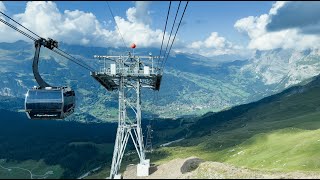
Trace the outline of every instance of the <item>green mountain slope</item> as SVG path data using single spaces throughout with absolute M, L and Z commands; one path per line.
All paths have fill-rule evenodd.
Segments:
M 263 99 L 259 101 L 239 106 L 217 113 L 208 113 L 197 120 L 193 125 L 189 127 L 190 132 L 187 139 L 168 147 L 162 148 L 156 151 L 153 156 L 154 159 L 159 159 L 158 163 L 178 157 L 198 156 L 207 160 L 230 163 L 234 165 L 258 169 L 282 171 L 320 171 L 320 81 L 320 77 L 315 77 L 308 83 L 290 88 L 278 94 Z

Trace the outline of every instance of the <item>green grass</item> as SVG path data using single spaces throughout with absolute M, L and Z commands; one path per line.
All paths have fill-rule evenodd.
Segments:
M 271 98 L 266 101 L 252 105 L 247 105 L 248 110 L 244 110 L 242 114 L 233 116 L 230 120 L 225 120 L 225 115 L 213 117 L 222 119 L 212 119 L 212 114 L 205 115 L 203 118 L 208 118 L 211 120 L 201 122 L 201 118 L 195 123 L 204 123 L 203 126 L 192 126 L 188 129 L 194 132 L 192 137 L 170 146 L 157 149 L 152 153 L 147 155 L 156 166 L 177 158 L 186 158 L 192 156 L 196 156 L 205 160 L 221 162 L 251 169 L 273 172 L 308 171 L 319 172 L 320 166 L 320 87 L 306 86 L 303 91 L 285 93 L 281 94 L 276 98 Z M 172 129 L 168 128 L 155 132 L 160 139 L 165 139 L 169 137 L 174 137 L 177 133 L 182 132 L 184 126 Z M 135 154 L 134 157 L 125 158 L 121 167 L 122 172 L 128 163 L 137 163 L 137 158 Z M 108 166 L 99 173 L 89 178 L 103 178 L 108 177 L 109 173 Z M 233 115 L 232 108 L 225 110 Z M 213 123 L 216 120 L 222 123 Z M 196 127 L 200 129 L 191 129 Z
M 256 169 L 280 170 L 283 171 L 297 170 L 308 171 L 319 171 L 320 165 L 320 154 L 319 150 L 320 146 L 320 130 L 304 130 L 293 128 L 289 128 L 276 131 L 271 133 L 258 135 L 253 137 L 243 144 L 233 150 L 232 154 L 224 153 L 230 157 L 226 157 L 227 162 L 241 166 L 245 166 Z
M 320 171 L 320 96 L 320 87 L 307 87 L 302 92 L 294 93 L 286 93 L 275 99 L 269 102 L 259 104 L 250 108 L 240 116 L 233 118 L 220 124 L 208 124 L 202 129 L 191 129 L 189 130 L 200 132 L 208 131 L 209 133 L 192 137 L 168 147 L 158 149 L 150 156 L 156 164 L 160 164 L 176 158 L 184 158 L 192 156 L 197 156 L 206 160 L 222 162 L 252 169 L 260 169 L 268 171 Z
M 27 170 L 32 171 L 33 177 L 34 178 L 41 177 L 36 175 L 43 175 L 47 173 L 49 171 L 53 171 L 45 177 L 52 179 L 58 179 L 62 176 L 63 172 L 63 169 L 59 166 L 58 165 L 52 166 L 47 165 L 46 163 L 41 160 L 40 161 L 29 160 L 21 162 L 7 161 L 1 161 L 0 164 L 1 165 L 0 170 L 1 179 L 30 179 L 31 175 L 30 174 Z M 27 169 L 26 171 L 22 169 Z
M 254 169 L 260 169 L 276 171 L 294 171 L 298 170 L 303 171 L 320 171 L 320 130 L 305 130 L 294 128 L 288 128 L 266 133 L 258 134 L 238 145 L 223 149 L 223 143 L 222 139 L 207 139 L 202 143 L 197 146 L 185 147 L 178 146 L 174 147 L 168 147 L 162 148 L 156 152 L 151 159 L 160 159 L 153 163 L 161 164 L 177 158 L 186 158 L 192 156 L 197 156 L 206 160 L 230 163 L 234 165 Z M 219 150 L 220 146 L 216 147 L 211 147 L 217 143 L 221 141 L 221 150 Z M 226 135 L 224 140 L 232 142 Z

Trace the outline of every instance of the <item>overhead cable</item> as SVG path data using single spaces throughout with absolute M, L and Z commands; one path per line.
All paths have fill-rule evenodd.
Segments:
M 171 1 L 170 1 L 168 10 L 166 20 L 165 27 L 164 28 L 162 41 L 159 55 L 158 62 L 158 67 L 159 65 L 159 61 L 161 57 L 163 43 L 165 35 L 167 25 L 168 19 L 170 12 L 171 5 Z
M 167 52 L 167 50 L 169 43 L 171 39 L 172 32 L 176 23 L 175 24 L 177 16 L 180 8 L 181 2 L 182 1 L 180 1 L 177 9 L 173 24 L 171 30 L 168 41 L 166 47 L 164 56 L 166 56 Z M 161 62 L 164 63 L 164 62 L 165 61 Z
M 42 38 L 36 34 L 24 26 L 22 25 L 21 24 L 10 17 L 8 16 L 4 13 L 0 11 L 0 13 L 7 17 L 8 18 L 13 21 L 27 30 L 38 37 L 38 38 Z
M 174 38 L 172 42 L 168 53 L 165 59 L 163 66 L 164 67 L 165 64 L 168 58 L 173 44 L 175 39 L 180 26 L 185 13 L 186 9 L 188 5 L 189 1 L 187 1 L 187 2 L 184 9 L 183 13 L 180 19 L 180 21 L 177 28 L 176 32 L 174 36 Z M 162 69 L 163 72 L 163 68 Z
M 108 2 L 109 1 L 106 1 L 110 12 L 116 25 L 118 31 L 121 37 L 122 41 L 124 45 L 124 47 L 125 47 L 129 48 L 128 47 L 126 44 L 124 39 L 122 35 L 119 27 L 115 19 L 115 17 L 112 11 Z
M 69 60 L 70 60 L 84 68 L 90 71 L 94 71 L 94 69 L 84 62 L 78 59 L 77 59 L 71 55 L 64 51 L 58 48 L 54 49 L 49 49 L 56 53 L 64 57 Z M 13 25 L 1 18 L 0 17 L 0 21 L 18 32 L 22 34 L 30 39 L 34 41 L 37 41 L 37 38 L 34 37 L 20 29 Z M 4 15 L 6 17 L 13 21 L 33 34 L 39 38 L 45 39 L 41 37 L 16 21 L 4 13 L 0 11 L 0 13 Z M 62 52 L 59 52 L 60 51 Z
M 35 38 L 24 32 L 18 28 L 14 26 L 6 21 L 0 18 L 0 21 L 13 29 L 24 35 L 34 41 L 36 41 L 36 38 Z

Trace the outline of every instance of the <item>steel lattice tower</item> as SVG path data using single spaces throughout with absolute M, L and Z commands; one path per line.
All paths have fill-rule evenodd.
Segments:
M 155 90 L 159 90 L 162 76 L 161 70 L 157 67 L 154 67 L 154 59 L 159 58 L 151 55 L 147 56 L 134 56 L 129 52 L 127 56 L 101 56 L 95 55 L 94 58 L 104 59 L 104 67 L 101 67 L 99 71 L 95 72 L 91 72 L 91 76 L 95 78 L 99 83 L 109 91 L 118 91 L 119 95 L 118 120 L 118 125 L 110 174 L 110 179 L 122 177 L 118 174 L 121 164 L 121 162 L 130 136 L 140 159 L 140 162 L 137 167 L 137 176 L 148 176 L 149 174 L 150 160 L 145 158 L 145 150 L 141 125 L 141 88 L 149 88 Z M 129 117 L 128 112 L 129 110 L 134 111 L 135 118 Z M 110 60 L 110 67 L 107 68 L 106 64 L 106 60 Z
M 146 144 L 146 148 L 145 146 L 146 152 L 151 152 L 153 151 L 152 146 L 152 135 L 153 129 L 152 131 L 151 125 L 147 125 L 147 131 Z

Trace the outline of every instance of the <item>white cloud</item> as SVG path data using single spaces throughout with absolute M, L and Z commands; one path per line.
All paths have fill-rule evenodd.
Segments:
M 160 47 L 162 40 L 163 34 L 163 30 L 157 29 L 155 30 L 150 27 L 151 23 L 151 19 L 149 15 L 150 13 L 148 9 L 150 2 L 135 1 L 135 7 L 130 8 L 126 11 L 127 19 L 117 16 L 116 15 L 115 20 L 125 41 L 125 43 L 131 44 L 133 42 L 137 44 L 137 47 Z M 169 38 L 166 32 L 166 34 L 163 42 L 167 42 Z M 177 37 L 174 44 L 176 44 L 180 41 Z M 123 41 L 118 41 L 121 43 Z M 118 31 L 115 32 L 118 33 Z
M 1 0 L 0 2 L 0 11 L 4 12 L 5 10 L 6 12 L 6 8 L 3 2 Z
M 54 2 L 48 2 L 41 1 L 37 2 L 28 2 L 24 12 L 13 15 L 13 18 L 42 37 L 47 38 L 49 37 L 65 43 L 75 44 L 90 45 L 106 47 L 119 47 L 123 46 L 122 35 L 127 46 L 134 42 L 138 47 L 160 47 L 162 41 L 163 29 L 152 29 L 149 8 L 151 2 L 135 2 L 135 7 L 129 8 L 126 12 L 126 17 L 115 16 L 115 20 L 122 34 L 120 35 L 116 26 L 111 29 L 106 29 L 113 23 L 109 19 L 99 22 L 94 14 L 77 10 L 67 10 L 60 12 L 57 6 Z M 202 41 L 194 41 L 189 45 L 180 40 L 178 36 L 176 37 L 172 51 L 188 52 L 195 53 L 205 56 L 214 56 L 228 54 L 238 54 L 246 56 L 249 53 L 242 47 L 234 44 L 222 37 L 216 32 L 212 32 L 211 35 Z M 7 36 L 0 36 L 0 41 L 13 42 L 20 39 L 27 40 L 27 38 L 1 23 L 0 33 Z M 167 32 L 163 43 L 166 44 L 169 37 Z
M 23 13 L 13 15 L 14 19 L 40 36 L 46 38 L 50 37 L 57 40 L 72 44 L 77 44 L 92 45 L 106 47 L 112 46 L 115 47 L 124 46 L 120 34 L 115 26 L 113 30 L 109 29 L 104 29 L 105 26 L 98 21 L 94 14 L 77 10 L 65 10 L 62 14 L 54 2 L 34 1 L 32 2 L 27 2 L 25 10 Z M 148 7 L 151 2 L 136 2 L 134 7 L 127 9 L 127 19 L 116 16 L 115 19 L 119 27 L 123 37 L 128 46 L 133 42 L 137 43 L 137 47 L 160 47 L 163 33 L 160 29 L 155 29 L 150 28 L 151 18 L 147 15 L 149 14 Z M 0 34 L 6 34 L 6 36 L 0 36 L 0 41 L 9 42 L 13 42 L 20 39 L 27 40 L 23 35 L 20 35 L 12 29 L 7 27 L 1 23 Z M 168 39 L 167 35 L 164 39 Z M 0 6 L 2 8 L 3 3 Z
M 203 41 L 196 41 L 191 43 L 191 47 L 198 50 L 203 48 L 210 49 L 218 49 L 231 48 L 232 44 L 225 39 L 224 37 L 220 37 L 217 32 L 212 32 L 210 36 L 208 38 Z
M 283 7 L 286 3 L 289 3 L 285 1 L 279 1 L 275 2 L 272 6 L 272 7 L 269 12 L 270 15 L 276 15 L 278 10 L 279 9 Z
M 132 7 L 128 9 L 126 13 L 127 17 L 130 22 L 134 23 L 139 22 L 137 23 L 149 24 L 150 26 L 151 22 L 151 19 L 149 15 L 149 13 L 150 13 L 148 9 L 151 2 L 145 1 L 136 1 L 135 3 L 135 7 Z
M 216 32 L 212 32 L 209 37 L 202 41 L 195 41 L 191 43 L 190 47 L 185 47 L 177 50 L 180 52 L 184 52 L 193 53 L 199 54 L 203 56 L 210 57 L 221 55 L 233 55 L 231 54 L 237 55 L 235 54 L 242 56 L 248 56 L 251 52 L 245 50 L 242 46 L 236 45 L 227 40 L 223 37 L 219 36 L 220 35 Z
M 207 38 L 204 42 L 205 47 L 208 48 L 224 48 L 226 46 L 226 42 L 225 38 L 221 37 L 219 37 L 217 32 L 212 32 L 210 36 L 210 37 Z
M 0 32 L 1 36 L 0 37 L 0 41 L 7 42 L 13 42 L 17 40 L 28 40 L 28 38 L 12 29 L 6 25 L 2 23 L 0 23 Z M 1 0 L 0 2 L 0 10 L 3 12 L 7 11 L 6 10 L 6 8 L 3 2 Z M 0 18 L 5 20 L 8 21 L 8 19 L 6 19 L 1 13 Z M 12 20 L 11 23 L 13 24 Z
M 263 14 L 259 16 L 255 17 L 251 16 L 237 20 L 234 26 L 239 32 L 243 32 L 247 34 L 250 39 L 248 46 L 249 49 L 268 50 L 279 48 L 283 48 L 286 49 L 290 48 L 294 49 L 301 50 L 308 48 L 315 49 L 320 47 L 320 40 L 319 36 L 308 34 L 303 34 L 296 28 L 290 28 L 282 29 L 275 31 L 268 31 L 266 27 L 272 21 L 271 17 L 275 18 L 281 8 L 284 8 L 288 2 L 276 2 L 270 10 L 268 14 Z M 292 16 L 292 18 L 296 18 L 294 15 L 286 14 L 286 16 Z M 297 8 L 296 11 L 300 11 Z
M 137 44 L 137 47 L 149 47 L 151 46 L 156 47 L 160 46 L 162 39 L 163 34 L 162 30 L 158 29 L 156 30 L 152 30 L 149 25 L 137 22 L 133 23 L 134 22 L 127 21 L 123 18 L 116 16 L 115 18 L 121 32 L 125 40 L 125 42 L 130 44 L 133 42 Z M 166 35 L 166 39 L 168 38 Z
M 37 34 L 43 37 L 52 37 L 60 33 L 59 25 L 63 22 L 62 16 L 57 8 L 55 3 L 51 2 L 37 1 L 33 1 L 35 2 L 28 2 L 24 13 L 17 14 L 13 16 L 14 17 L 12 18 L 21 23 L 21 24 L 35 32 Z

